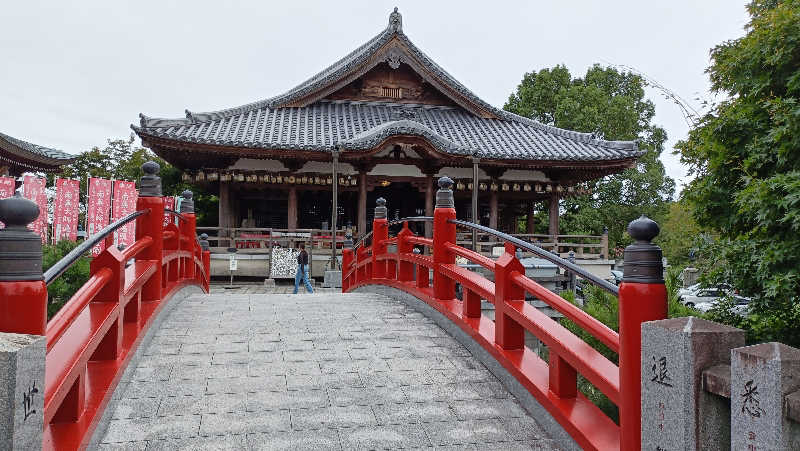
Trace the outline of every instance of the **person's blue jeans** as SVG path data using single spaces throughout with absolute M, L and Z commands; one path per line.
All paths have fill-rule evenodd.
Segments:
M 311 285 L 308 271 L 309 269 L 308 265 L 304 265 L 298 264 L 295 279 L 294 289 L 293 294 L 297 294 L 299 289 L 299 284 L 301 279 L 304 280 L 305 287 L 308 293 L 313 293 L 313 289 Z

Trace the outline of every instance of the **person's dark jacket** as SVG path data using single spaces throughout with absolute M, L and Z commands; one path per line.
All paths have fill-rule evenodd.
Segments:
M 304 265 L 308 265 L 309 260 L 307 251 L 301 248 L 300 252 L 297 257 L 297 263 L 300 264 Z

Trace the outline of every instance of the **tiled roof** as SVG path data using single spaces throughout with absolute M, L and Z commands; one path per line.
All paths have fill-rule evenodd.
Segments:
M 17 157 L 22 160 L 40 163 L 46 166 L 58 166 L 70 163 L 76 156 L 58 150 L 41 146 L 31 143 L 0 133 L 0 150 L 5 151 L 13 157 Z
M 573 161 L 630 159 L 642 155 L 634 141 L 617 142 L 598 140 L 591 134 L 574 132 L 544 125 L 491 106 L 461 84 L 414 45 L 402 31 L 402 18 L 395 8 L 386 29 L 346 56 L 300 85 L 279 96 L 231 109 L 202 113 L 186 112 L 186 119 L 157 119 L 140 115 L 140 127 L 131 126 L 141 136 L 150 136 L 195 143 L 269 149 L 287 149 L 329 151 L 342 147 L 349 149 L 367 149 L 389 136 L 398 134 L 423 136 L 442 152 L 486 158 L 527 160 L 569 160 Z M 394 37 L 404 45 L 404 50 L 390 49 L 385 58 L 390 65 L 402 62 L 421 66 L 435 76 L 436 80 L 494 118 L 480 117 L 464 108 L 353 101 L 317 101 L 309 105 L 286 107 L 352 75 L 368 61 Z
M 476 156 L 483 158 L 537 160 L 616 160 L 639 156 L 635 144 L 628 142 L 611 142 L 592 139 L 590 135 L 554 129 L 520 117 L 515 121 L 479 118 L 459 108 L 435 106 L 415 106 L 374 102 L 340 101 L 320 101 L 307 107 L 292 107 L 272 109 L 265 107 L 206 122 L 162 121 L 142 118 L 141 127 L 133 127 L 141 135 L 202 144 L 271 149 L 331 151 L 343 147 L 347 149 L 370 149 L 388 136 L 397 135 L 412 135 L 425 137 L 440 151 L 451 154 Z

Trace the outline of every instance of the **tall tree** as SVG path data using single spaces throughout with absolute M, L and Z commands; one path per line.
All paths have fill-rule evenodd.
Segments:
M 593 194 L 564 200 L 561 207 L 565 212 L 561 224 L 565 232 L 599 234 L 608 226 L 611 245 L 625 245 L 628 239 L 624 232 L 628 223 L 643 213 L 658 221 L 665 217 L 667 205 L 674 193 L 674 181 L 665 174 L 664 166 L 659 159 L 667 137 L 664 129 L 652 123 L 655 112 L 654 104 L 645 97 L 645 82 L 640 76 L 612 68 L 595 65 L 588 70 L 583 78 L 573 78 L 565 66 L 559 66 L 525 74 L 521 82 L 504 107 L 508 111 L 533 119 L 545 124 L 578 131 L 594 133 L 598 138 L 609 140 L 639 140 L 639 148 L 646 151 L 636 166 L 621 173 L 585 183 Z
M 724 42 L 711 50 L 712 63 L 708 69 L 713 91 L 726 97 L 690 131 L 689 138 L 678 145 L 683 162 L 689 165 L 696 178 L 687 187 L 686 196 L 695 206 L 693 213 L 699 225 L 717 230 L 721 238 L 711 250 L 713 265 L 710 269 L 712 279 L 728 282 L 757 299 L 753 306 L 755 313 L 741 325 L 749 329 L 753 340 L 778 340 L 796 345 L 800 344 L 800 266 L 800 114 L 800 0 L 755 0 L 747 6 L 751 19 L 742 38 Z

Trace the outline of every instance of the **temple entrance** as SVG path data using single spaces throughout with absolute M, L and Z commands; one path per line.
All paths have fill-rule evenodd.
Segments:
M 380 196 L 386 199 L 387 213 L 387 218 L 390 220 L 397 218 L 402 218 L 412 216 L 422 216 L 425 212 L 425 204 L 424 193 L 419 192 L 419 190 L 410 183 L 406 182 L 392 182 L 386 186 L 376 186 L 372 191 L 368 192 L 367 201 L 367 215 L 368 225 L 373 220 L 376 201 Z M 412 223 L 408 226 L 415 232 L 422 232 L 416 229 L 423 226 L 417 223 Z M 371 230 L 371 224 L 367 227 Z

